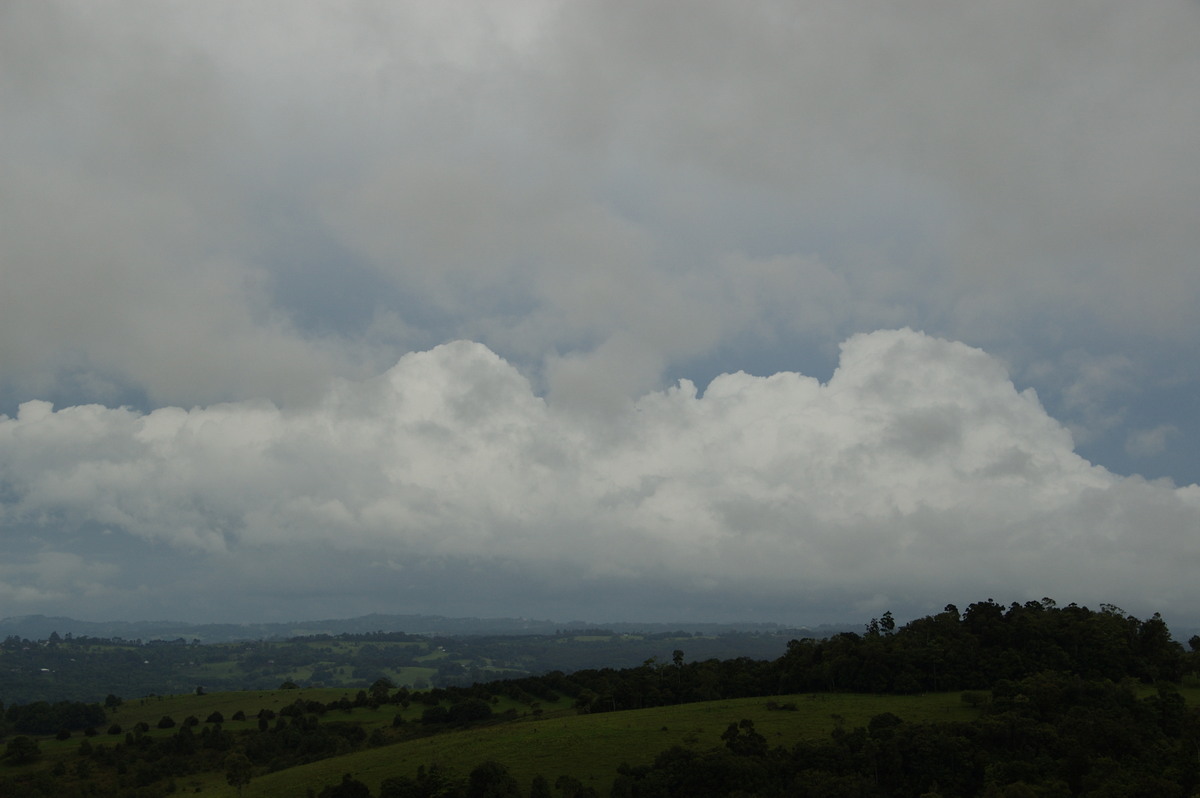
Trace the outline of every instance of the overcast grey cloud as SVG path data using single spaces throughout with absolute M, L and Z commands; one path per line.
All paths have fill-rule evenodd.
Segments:
M 10 2 L 0 10 L 0 611 L 215 619 L 388 611 L 605 617 L 744 617 L 804 621 L 985 598 L 1102 601 L 1194 618 L 1200 428 L 1198 163 L 1200 6 L 1192 2 L 945 3 L 528 3 Z

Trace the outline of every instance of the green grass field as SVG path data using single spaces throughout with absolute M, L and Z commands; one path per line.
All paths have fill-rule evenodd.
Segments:
M 436 764 L 463 778 L 475 765 L 490 759 L 503 763 L 525 789 L 538 773 L 553 783 L 559 775 L 569 775 L 605 794 L 620 764 L 647 764 L 663 750 L 676 745 L 702 750 L 721 745 L 720 735 L 730 724 L 749 718 L 770 745 L 790 746 L 800 740 L 827 737 L 839 724 L 848 730 L 865 725 L 875 715 L 888 711 L 910 722 L 971 720 L 981 711 L 964 703 L 960 692 L 906 696 L 825 693 L 729 700 L 580 716 L 564 701 L 543 704 L 544 713 L 535 717 L 526 705 L 502 698 L 492 705 L 497 716 L 513 709 L 514 719 L 400 741 L 273 773 L 258 773 L 242 793 L 245 798 L 305 795 L 307 790 L 338 782 L 348 772 L 377 792 L 382 781 L 391 776 L 415 774 L 418 767 Z M 157 730 L 156 722 L 166 714 L 179 723 L 191 715 L 203 722 L 214 710 L 222 713 L 228 731 L 257 728 L 256 714 L 261 708 L 277 711 L 299 699 L 328 703 L 358 692 L 347 688 L 310 688 L 153 697 L 128 701 L 109 713 L 109 721 L 129 730 L 141 720 L 147 723 L 153 736 L 174 734 L 178 728 Z M 392 721 L 398 712 L 410 724 L 418 721 L 426 706 L 413 704 L 405 710 L 393 705 L 326 713 L 322 722 L 348 721 L 392 735 Z M 76 735 L 64 741 L 41 737 L 42 763 L 8 771 L 41 769 L 75 761 L 82 737 Z M 182 777 L 178 781 L 179 791 L 220 797 L 237 795 L 219 771 Z M 1200 686 L 1186 686 L 1181 691 L 1191 706 L 1200 703 Z M 108 735 L 103 728 L 91 743 L 112 745 L 125 737 Z M 794 711 L 768 709 L 768 702 L 796 705 Z M 248 716 L 244 722 L 230 720 L 239 709 Z
M 721 744 L 720 736 L 730 724 L 748 717 L 772 745 L 790 745 L 799 740 L 828 736 L 840 722 L 849 729 L 866 724 L 873 715 L 888 711 L 910 721 L 971 719 L 978 712 L 963 705 L 959 693 L 918 696 L 886 696 L 821 694 L 733 700 L 578 716 L 564 706 L 540 717 L 524 716 L 517 720 L 400 742 L 255 778 L 242 794 L 247 798 L 306 794 L 305 789 L 338 782 L 345 772 L 368 784 L 375 793 L 385 777 L 415 774 L 418 766 L 436 764 L 464 777 L 475 765 L 490 759 L 504 763 L 525 788 L 537 773 L 553 782 L 559 775 L 569 775 L 606 793 L 620 763 L 648 764 L 658 753 L 676 744 L 703 750 Z M 214 779 L 189 779 L 186 787 L 216 796 L 234 796 L 237 792 Z M 767 701 L 796 703 L 797 711 L 768 711 Z

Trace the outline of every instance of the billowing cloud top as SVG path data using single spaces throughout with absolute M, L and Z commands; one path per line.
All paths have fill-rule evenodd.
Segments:
M 1198 596 L 1190 574 L 1200 561 L 1200 490 L 1119 478 L 1075 455 L 1070 434 L 1046 414 L 1032 391 L 1017 392 L 1000 363 L 979 350 L 905 329 L 854 336 L 843 344 L 839 368 L 826 384 L 797 373 L 721 375 L 700 394 L 690 382 L 647 394 L 606 418 L 555 409 L 539 397 L 516 369 L 480 344 L 462 341 L 407 355 L 383 375 L 359 382 L 337 380 L 313 406 L 288 411 L 263 401 L 139 412 L 88 405 L 53 410 L 46 402 L 25 402 L 16 418 L 0 418 L 3 531 L 26 554 L 0 566 L 0 589 L 8 598 L 62 604 L 84 591 L 113 608 L 145 598 L 180 612 L 186 600 L 169 598 L 180 562 L 188 560 L 241 605 L 258 589 L 266 603 L 305 584 L 381 608 L 398 595 L 427 607 L 443 602 L 484 608 L 488 602 L 574 614 L 601 609 L 657 617 L 715 613 L 728 606 L 796 621 L 820 608 L 860 612 L 996 594 L 1023 599 L 1051 594 L 1187 612 Z M 58 582 L 55 594 L 39 591 L 40 569 L 62 567 L 62 543 L 86 536 L 143 538 L 162 550 L 163 574 L 149 574 L 109 556 L 91 565 L 120 572 L 120 578 Z M 280 567 L 295 579 L 279 585 Z

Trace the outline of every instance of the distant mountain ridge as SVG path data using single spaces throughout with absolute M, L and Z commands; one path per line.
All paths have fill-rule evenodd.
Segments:
M 61 616 L 28 615 L 0 618 L 0 639 L 12 636 L 34 640 L 47 639 L 51 634 L 134 640 L 198 640 L 203 643 L 279 639 L 316 635 L 362 634 L 379 631 L 438 636 L 553 634 L 561 630 L 603 629 L 615 633 L 655 633 L 679 631 L 691 633 L 718 634 L 725 632 L 795 632 L 796 636 L 821 638 L 847 630 L 860 631 L 862 624 L 823 624 L 817 627 L 792 627 L 771 623 L 642 623 L 634 622 L 594 623 L 575 620 L 567 622 L 520 618 L 453 618 L 435 615 L 375 613 L 347 619 L 233 624 L 200 624 L 166 621 L 83 621 Z

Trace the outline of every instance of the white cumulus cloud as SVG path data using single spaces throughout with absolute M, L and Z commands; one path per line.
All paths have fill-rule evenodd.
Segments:
M 406 355 L 388 372 L 363 381 L 335 380 L 315 404 L 286 409 L 264 400 L 140 412 L 92 405 L 53 409 L 44 402 L 25 402 L 16 418 L 0 417 L 0 529 L 12 550 L 35 552 L 56 574 L 72 562 L 44 558 L 68 545 L 82 545 L 115 570 L 130 545 L 154 548 L 167 576 L 186 572 L 184 561 L 205 563 L 225 593 L 209 609 L 253 612 L 304 584 L 345 608 L 429 607 L 447 596 L 478 615 L 503 606 L 544 615 L 658 617 L 717 612 L 802 621 L 817 611 L 888 599 L 899 609 L 995 596 L 1022 600 L 1042 595 L 1188 614 L 1198 595 L 1188 575 L 1200 562 L 1200 489 L 1119 477 L 1077 456 L 1069 431 L 1046 414 L 1032 390 L 1018 391 L 998 359 L 963 344 L 904 329 L 852 336 L 842 344 L 839 367 L 826 383 L 798 373 L 721 375 L 701 392 L 689 382 L 645 394 L 614 412 L 586 416 L 541 398 L 517 369 L 481 344 L 461 341 Z M 141 573 L 136 600 L 161 593 L 162 607 L 181 606 L 166 582 Z M 8 593 L 34 589 L 31 570 L 0 571 Z

